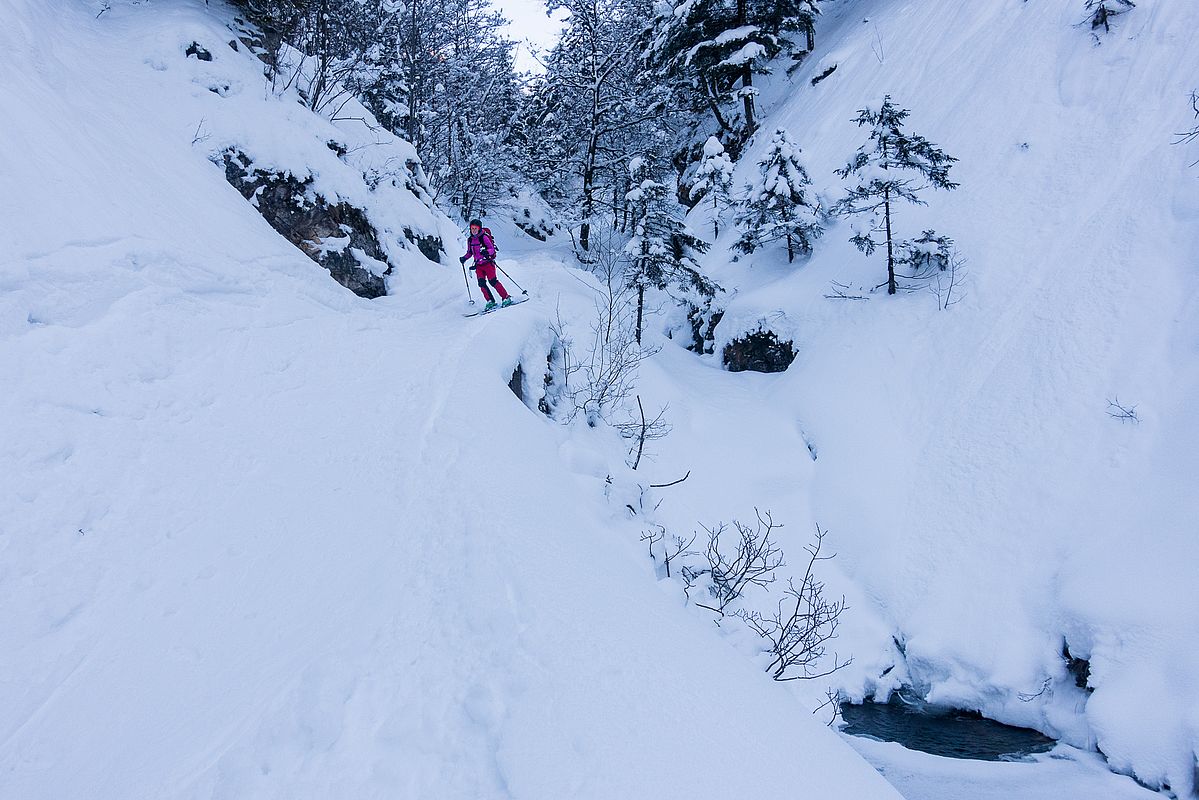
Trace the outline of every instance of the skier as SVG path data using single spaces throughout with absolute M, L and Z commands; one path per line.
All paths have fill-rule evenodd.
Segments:
M 467 253 L 458 260 L 464 265 L 468 259 L 474 259 L 474 264 L 469 268 L 476 273 L 479 287 L 486 301 L 484 312 L 496 309 L 496 302 L 488 286 L 495 288 L 501 299 L 501 306 L 508 306 L 513 304 L 512 298 L 496 276 L 496 249 L 494 240 L 489 230 L 484 228 L 479 219 L 472 219 L 469 224 L 470 233 Z

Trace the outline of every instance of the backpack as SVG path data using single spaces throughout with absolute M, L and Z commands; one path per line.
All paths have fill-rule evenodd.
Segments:
M 494 259 L 498 251 L 498 247 L 496 244 L 495 239 L 489 227 L 480 227 L 480 246 L 483 247 L 482 236 L 485 234 L 491 243 L 491 253 L 488 254 L 485 247 L 483 248 L 488 257 Z

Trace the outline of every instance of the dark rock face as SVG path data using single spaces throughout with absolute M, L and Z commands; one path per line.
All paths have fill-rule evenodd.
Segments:
M 250 159 L 243 153 L 231 149 L 222 155 L 226 178 L 246 199 L 250 200 L 273 228 L 328 271 L 336 281 L 359 296 L 370 299 L 386 295 L 385 279 L 364 267 L 355 254 L 354 249 L 372 259 L 389 264 L 373 227 L 360 209 L 345 202 L 330 205 L 323 196 L 309 197 L 307 191 L 312 178 L 301 181 L 289 173 L 272 173 L 253 168 Z M 348 240 L 339 250 L 329 245 L 329 240 Z
M 514 370 L 508 385 L 510 389 L 518 399 L 524 402 L 524 374 L 522 366 L 518 363 Z
M 1063 643 L 1062 656 L 1065 662 L 1067 672 L 1072 676 L 1077 687 L 1090 693 L 1095 689 L 1089 685 L 1090 671 L 1090 664 L 1088 659 L 1074 656 L 1070 651 L 1067 643 Z
M 534 219 L 530 208 L 524 208 L 522 212 L 522 217 L 514 219 L 516 226 L 522 231 L 531 237 L 539 241 L 547 241 L 554 233 L 553 227 L 544 219 Z
M 197 42 L 193 41 L 184 52 L 187 57 L 194 57 L 201 61 L 209 62 L 213 61 L 212 53 Z
M 536 226 L 529 222 L 517 219 L 515 222 L 518 228 L 531 237 L 540 241 L 544 242 L 552 232 L 544 232 Z
M 794 360 L 796 355 L 792 341 L 781 341 L 773 331 L 760 329 L 733 340 L 725 346 L 722 355 L 724 365 L 729 372 L 752 371 L 767 373 L 784 372 Z
M 714 353 L 715 337 L 715 329 L 725 314 L 722 310 L 713 310 L 708 307 L 699 307 L 692 305 L 687 313 L 692 333 L 692 342 L 686 348 L 698 354 L 705 355 Z
M 440 237 L 431 235 L 419 236 L 414 233 L 411 229 L 405 228 L 404 233 L 406 239 L 417 246 L 418 250 L 429 260 L 439 264 L 441 263 L 441 254 L 443 250 L 443 243 Z
M 824 70 L 822 73 L 812 78 L 811 85 L 814 86 L 829 77 L 837 69 L 837 65 L 833 63 L 833 65 Z
M 551 419 L 556 418 L 559 406 L 562 405 L 566 386 L 565 348 L 562 342 L 556 336 L 546 357 L 546 366 L 542 381 L 542 395 L 538 402 L 538 410 L 543 414 Z

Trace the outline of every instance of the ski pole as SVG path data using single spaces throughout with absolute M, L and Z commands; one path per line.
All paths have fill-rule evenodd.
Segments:
M 521 290 L 523 295 L 528 296 L 528 291 L 524 289 L 501 267 L 497 264 L 496 265 L 500 272 L 507 278 L 520 290 Z
M 473 306 L 475 302 L 471 294 L 469 280 L 466 271 L 465 263 L 463 260 L 460 264 L 462 268 L 469 304 Z

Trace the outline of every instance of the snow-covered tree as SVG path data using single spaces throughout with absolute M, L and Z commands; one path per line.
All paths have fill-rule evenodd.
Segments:
M 691 196 L 697 200 L 706 200 L 713 208 L 713 228 L 714 238 L 719 236 L 720 216 L 731 203 L 731 196 L 734 165 L 719 140 L 712 135 L 704 144 L 702 160 L 697 168 L 691 190 Z
M 479 213 L 503 193 L 503 177 L 511 174 L 515 160 L 508 135 L 520 92 L 514 69 L 515 44 L 503 34 L 508 21 L 485 0 L 232 0 L 263 32 L 267 44 L 289 44 L 308 57 L 302 64 L 279 63 L 277 54 L 270 59 L 283 82 L 298 86 L 312 108 L 335 118 L 350 96 L 358 97 L 383 126 L 413 143 L 421 157 L 431 194 L 466 217 Z
M 408 0 L 403 28 L 394 42 L 394 57 L 401 61 L 406 91 L 401 128 L 396 130 L 415 144 L 428 172 L 432 190 L 440 200 L 455 207 L 464 219 L 485 211 L 503 192 L 505 178 L 511 174 L 514 157 L 507 137 L 519 98 L 519 87 L 514 70 L 515 44 L 503 34 L 508 21 L 486 0 Z
M 677 105 L 695 115 L 710 113 L 722 132 L 744 142 L 757 128 L 755 76 L 771 72 L 770 61 L 793 46 L 792 38 L 798 31 L 806 34 L 810 49 L 819 0 L 664 0 L 656 5 L 654 15 L 643 39 L 643 56 L 646 68 L 656 81 L 671 88 Z
M 1106 33 L 1110 31 L 1110 21 L 1115 17 L 1126 13 L 1136 6 L 1134 0 L 1086 0 L 1086 8 L 1089 22 L 1092 30 L 1102 27 Z
M 868 256 L 881 244 L 886 244 L 888 278 L 886 283 L 889 294 L 896 294 L 896 242 L 893 226 L 893 204 L 901 200 L 913 204 L 925 205 L 917 194 L 924 188 L 951 190 L 959 185 L 949 180 L 949 171 L 956 159 L 946 154 L 923 137 L 904 130 L 903 125 L 910 112 L 895 105 L 888 94 L 879 107 L 862 109 L 855 121 L 861 127 L 870 127 L 870 136 L 837 174 L 854 182 L 846 196 L 835 205 L 834 213 L 850 216 L 862 215 L 867 221 L 866 226 L 856 225 L 851 241 Z M 881 242 L 874 237 L 880 233 L 883 237 Z
M 358 74 L 366 67 L 375 48 L 394 35 L 399 23 L 401 4 L 395 0 L 232 0 L 263 33 L 264 56 L 271 74 L 281 85 L 296 86 L 310 108 L 334 116 Z M 282 47 L 286 43 L 307 58 L 300 60 L 284 57 Z
M 714 295 L 719 288 L 700 273 L 697 257 L 709 248 L 708 243 L 687 232 L 670 188 L 655 176 L 648 159 L 636 158 L 629 165 L 633 187 L 628 196 L 633 219 L 633 235 L 626 247 L 631 263 L 627 279 L 637 292 L 636 339 L 640 344 L 643 325 L 644 295 L 647 288 L 671 291 L 682 299 L 690 300 L 694 306 Z
M 781 127 L 773 134 L 766 153 L 759 163 L 759 177 L 747 187 L 739 201 L 736 223 L 742 234 L 736 245 L 742 252 L 751 253 L 769 242 L 786 240 L 789 263 L 793 261 L 796 254 L 806 254 L 811 251 L 814 241 L 823 233 L 822 212 L 810 189 L 811 179 L 800 159 L 801 150 Z
M 581 255 L 589 251 L 592 226 L 605 211 L 617 212 L 617 193 L 625 181 L 624 168 L 630 158 L 661 148 L 661 140 L 655 133 L 660 127 L 664 102 L 655 86 L 642 81 L 638 67 L 636 42 L 648 13 L 649 0 L 549 0 L 548 8 L 568 11 L 564 33 L 547 60 L 545 76 L 535 87 L 522 118 L 522 136 L 526 144 L 525 160 L 549 200 L 574 219 L 579 231 L 578 245 Z
M 897 245 L 896 265 L 907 268 L 910 278 L 921 279 L 931 277 L 935 272 L 948 270 L 953 257 L 953 239 L 947 236 L 939 235 L 933 230 L 924 230 L 920 237 L 903 241 Z
M 815 23 L 820 11 L 819 4 L 822 0 L 782 0 L 781 2 L 765 3 L 760 12 L 760 24 L 773 35 L 786 37 L 787 44 L 792 46 L 791 34 L 800 33 L 805 36 L 806 51 L 813 51 L 815 44 Z

